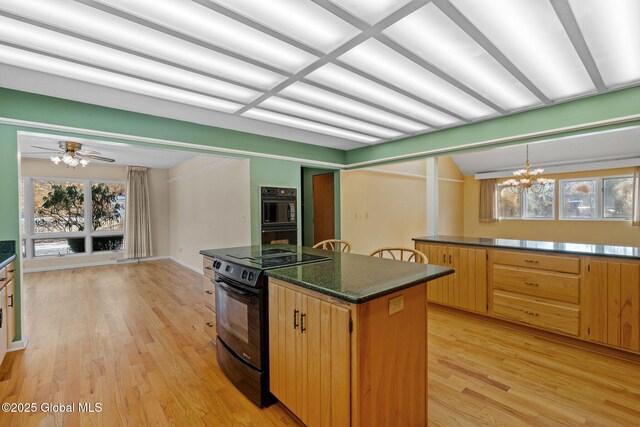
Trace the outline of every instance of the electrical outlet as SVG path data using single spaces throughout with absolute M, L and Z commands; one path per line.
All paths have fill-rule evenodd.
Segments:
M 399 296 L 389 299 L 389 314 L 390 316 L 404 310 L 404 295 L 399 295 Z

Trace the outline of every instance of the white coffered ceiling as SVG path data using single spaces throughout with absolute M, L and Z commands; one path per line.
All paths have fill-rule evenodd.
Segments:
M 0 62 L 7 72 L 0 84 L 28 90 L 28 76 L 48 75 L 62 79 L 71 99 L 79 99 L 74 92 L 83 91 L 82 101 L 105 105 L 99 91 L 87 91 L 87 84 L 118 90 L 124 98 L 130 93 L 132 110 L 154 113 L 153 106 L 140 106 L 140 96 L 212 112 L 212 122 L 195 113 L 193 121 L 213 124 L 231 128 L 315 144 L 350 149 L 429 132 L 634 85 L 640 84 L 640 2 L 635 0 L 301 0 L 164 0 L 160 2 L 125 0 L 1 0 L 0 5 Z M 60 97 L 60 87 L 51 87 L 50 93 Z M 186 112 L 172 114 L 185 121 Z M 18 74 L 16 69 L 33 73 Z

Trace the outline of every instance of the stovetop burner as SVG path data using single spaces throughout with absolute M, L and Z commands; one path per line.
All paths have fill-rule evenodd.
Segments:
M 331 258 L 317 255 L 293 253 L 290 252 L 285 254 L 281 254 L 276 256 L 260 257 L 252 260 L 252 263 L 258 264 L 262 268 L 268 268 L 281 267 L 291 265 L 297 265 L 328 260 Z

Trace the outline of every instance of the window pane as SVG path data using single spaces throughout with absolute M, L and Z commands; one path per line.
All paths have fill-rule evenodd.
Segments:
M 603 179 L 603 183 L 604 209 L 603 214 L 604 218 L 631 218 L 633 195 L 633 177 L 624 177 L 622 178 L 607 178 Z
M 123 236 L 122 235 L 118 236 L 108 236 L 92 237 L 92 252 L 107 251 L 118 251 L 123 249 Z
M 536 193 L 530 189 L 526 192 L 526 212 L 525 216 L 528 218 L 554 218 L 555 183 L 549 183 L 549 190 L 542 194 Z
M 586 219 L 596 217 L 595 196 L 596 180 L 578 180 L 576 181 L 563 181 L 563 218 Z
M 105 230 L 115 230 L 122 231 L 124 228 L 125 190 L 125 185 L 120 183 L 114 184 L 97 183 L 92 185 L 92 229 L 96 231 Z
M 85 253 L 85 237 L 80 237 L 78 238 L 46 239 L 42 239 L 34 240 L 34 257 L 47 256 L 61 256 L 76 253 Z
M 498 201 L 499 217 L 504 218 L 521 218 L 521 194 L 515 193 L 510 190 L 507 186 L 499 185 L 498 188 Z
M 36 233 L 69 232 L 84 231 L 84 192 L 83 184 L 78 182 L 34 181 L 34 228 Z

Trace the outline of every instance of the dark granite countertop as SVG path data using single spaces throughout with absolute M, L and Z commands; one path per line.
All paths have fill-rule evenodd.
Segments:
M 0 268 L 3 268 L 7 264 L 16 258 L 15 251 L 15 240 L 6 240 L 4 241 L 0 241 Z
M 321 255 L 329 258 L 328 260 L 306 264 L 286 267 L 277 267 L 265 269 L 265 273 L 269 276 L 352 303 L 362 303 L 428 281 L 453 273 L 452 268 L 385 259 L 355 254 L 346 254 L 305 247 L 285 245 L 259 245 L 247 247 L 227 248 L 199 251 L 202 255 L 210 257 L 219 257 L 248 266 L 257 267 L 241 257 L 256 256 L 273 248 L 283 248 L 302 254 Z
M 10 262 L 16 258 L 15 253 L 10 253 L 0 252 L 0 268 L 2 268 L 8 264 Z
M 577 243 L 523 240 L 492 238 L 485 238 L 454 236 L 426 236 L 413 238 L 414 241 L 419 242 L 447 243 L 464 245 L 481 246 L 500 248 L 552 252 L 581 255 L 601 256 L 634 259 L 640 259 L 640 247 L 600 245 Z

